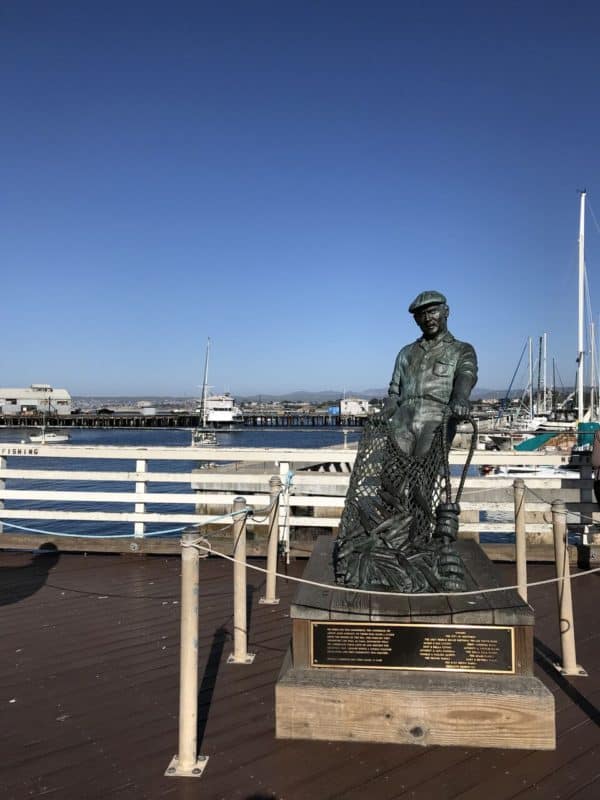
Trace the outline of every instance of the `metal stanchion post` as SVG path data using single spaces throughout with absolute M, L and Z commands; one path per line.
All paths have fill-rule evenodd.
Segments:
M 192 533 L 183 533 L 182 538 L 181 569 L 181 618 L 180 671 L 179 734 L 179 750 L 170 763 L 164 775 L 176 777 L 200 777 L 208 761 L 208 756 L 198 756 L 197 751 L 198 683 L 198 606 L 199 584 L 199 551 L 191 544 L 196 537 Z
M 556 669 L 564 675 L 572 675 L 587 676 L 586 671 L 577 664 L 574 631 L 573 613 L 568 550 L 566 516 L 566 507 L 564 502 L 560 500 L 553 500 L 552 507 L 554 545 L 557 579 L 557 593 L 559 612 L 562 664 L 555 664 Z
M 247 652 L 247 625 L 246 570 L 246 515 L 238 513 L 234 520 L 233 530 L 234 540 L 234 548 L 233 555 L 235 560 L 233 567 L 234 595 L 234 651 L 228 658 L 228 663 L 243 664 L 249 664 L 254 661 L 255 655 Z M 234 512 L 241 512 L 246 506 L 246 499 L 238 496 L 234 501 L 233 508 Z
M 272 476 L 269 483 L 270 487 L 271 508 L 269 513 L 267 553 L 267 570 L 265 596 L 259 599 L 259 603 L 264 604 L 277 604 L 281 601 L 276 596 L 276 576 L 279 530 L 278 522 L 279 510 L 279 497 L 282 484 L 279 476 Z
M 526 542 L 526 518 L 525 495 L 526 488 L 523 479 L 517 478 L 514 482 L 514 507 L 515 529 L 515 555 L 518 591 L 523 600 L 527 603 L 527 565 Z

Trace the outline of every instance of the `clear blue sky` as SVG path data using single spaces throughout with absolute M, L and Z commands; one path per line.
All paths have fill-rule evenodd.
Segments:
M 1 386 L 48 382 L 77 394 L 198 394 L 207 335 L 214 340 L 210 384 L 237 393 L 387 387 L 397 349 L 419 333 L 406 307 L 420 290 L 433 287 L 448 294 L 454 335 L 475 344 L 480 360 L 480 387 L 506 388 L 526 337 L 549 333 L 549 349 L 565 382 L 573 383 L 576 351 L 578 190 L 585 187 L 600 223 L 600 8 L 593 2 L 237 2 L 79 2 L 9 0 L 0 6 L 0 251 L 2 283 Z M 600 311 L 600 232 L 588 216 L 587 258 L 594 315 Z

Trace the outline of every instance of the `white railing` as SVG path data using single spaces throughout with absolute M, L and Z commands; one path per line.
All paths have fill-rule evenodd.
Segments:
M 337 529 L 356 450 L 343 448 L 311 449 L 80 446 L 68 446 L 2 444 L 0 448 L 0 523 L 21 520 L 45 520 L 44 530 L 51 531 L 54 520 L 94 523 L 128 523 L 135 537 L 144 537 L 148 524 L 169 526 L 210 525 L 218 515 L 213 509 L 230 510 L 236 497 L 243 493 L 254 506 L 266 506 L 269 502 L 269 478 L 280 475 L 283 487 L 279 504 L 279 537 L 288 543 L 291 527 Z M 600 519 L 592 494 L 592 482 L 589 474 L 581 479 L 549 478 L 527 478 L 526 529 L 528 534 L 552 535 L 549 499 L 565 498 L 572 523 Z M 505 533 L 514 531 L 512 477 L 468 477 L 461 504 L 461 533 L 476 536 L 478 532 Z M 557 454 L 543 455 L 534 453 L 476 452 L 472 463 L 496 466 L 527 465 L 564 465 L 568 458 Z M 136 467 L 127 469 L 84 469 L 82 462 L 91 460 L 132 461 Z M 148 467 L 155 461 L 190 462 L 188 471 L 154 471 Z M 107 482 L 130 483 L 130 491 L 103 490 L 102 485 Z M 149 504 L 190 506 L 181 510 L 146 510 Z M 500 521 L 481 521 L 481 511 L 508 516 Z M 463 464 L 466 456 L 464 451 L 451 451 L 451 464 Z M 102 510 L 102 504 L 133 506 L 133 510 Z M 76 468 L 59 469 L 58 465 L 65 459 L 78 461 Z M 189 484 L 189 491 L 169 491 L 169 484 Z M 31 481 L 47 481 L 52 488 L 39 489 Z M 74 503 L 98 506 L 92 509 L 68 508 Z M 64 487 L 65 482 L 86 482 L 84 487 Z M 55 460 L 50 469 L 45 462 L 40 469 L 38 462 L 48 458 Z M 14 458 L 25 459 L 25 466 L 13 467 Z M 12 501 L 19 501 L 23 508 L 5 508 Z M 321 465 L 320 471 L 307 471 L 307 465 Z M 17 482 L 16 488 L 5 488 L 8 480 Z M 194 464 L 210 466 L 206 469 L 194 468 Z M 548 498 L 535 496 L 540 493 L 549 493 Z M 222 468 L 210 467 L 220 461 Z

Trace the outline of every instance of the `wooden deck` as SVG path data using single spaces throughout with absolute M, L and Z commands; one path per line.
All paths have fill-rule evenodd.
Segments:
M 563 678 L 548 664 L 559 648 L 554 585 L 529 590 L 536 613 L 536 672 L 556 698 L 558 745 L 556 752 L 542 752 L 274 740 L 274 686 L 290 637 L 289 604 L 297 589 L 291 581 L 279 586 L 280 606 L 258 605 L 264 576 L 249 570 L 250 648 L 257 656 L 252 666 L 226 664 L 232 645 L 231 564 L 215 558 L 201 562 L 200 752 L 211 758 L 201 779 L 166 778 L 162 775 L 177 748 L 180 560 L 174 556 L 58 555 L 31 557 L 24 553 L 0 552 L 0 605 L 2 640 L 0 659 L 1 754 L 0 797 L 6 800 L 47 797 L 63 800 L 135 800 L 213 798 L 256 800 L 297 800 L 423 798 L 472 800 L 510 798 L 595 798 L 600 796 L 600 636 L 597 623 L 600 573 L 573 581 L 578 661 L 589 671 L 589 678 Z M 530 567 L 530 580 L 551 576 L 550 566 Z M 504 581 L 513 583 L 514 567 L 499 566 Z M 306 561 L 291 564 L 290 574 L 301 574 Z

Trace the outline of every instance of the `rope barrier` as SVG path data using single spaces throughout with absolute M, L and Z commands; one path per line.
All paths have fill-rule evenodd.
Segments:
M 132 534 L 75 534 L 64 532 L 52 532 L 11 523 L 2 519 L 2 525 L 6 525 L 12 528 L 32 533 L 56 537 L 86 539 L 94 540 L 101 539 L 114 539 L 137 538 Z M 150 536 L 164 535 L 171 532 L 181 532 L 187 526 L 183 526 L 165 531 L 148 533 L 144 533 L 144 538 Z
M 574 515 L 579 517 L 581 521 L 587 520 L 590 522 L 595 523 L 597 522 L 593 517 L 578 511 L 566 509 L 565 511 L 556 511 L 554 512 L 566 517 L 570 515 Z M 532 489 L 525 484 L 526 491 L 533 495 L 536 499 L 541 501 L 547 505 L 551 506 L 551 501 L 549 501 L 537 493 Z
M 81 538 L 94 540 L 101 539 L 105 539 L 144 538 L 152 536 L 163 536 L 170 533 L 174 533 L 184 531 L 189 526 L 187 525 L 161 531 L 153 532 L 146 532 L 143 537 L 135 537 L 132 533 L 124 534 L 75 534 L 64 532 L 55 532 L 38 529 L 11 523 L 0 518 L 0 523 L 19 530 L 43 535 L 70 538 Z M 252 508 L 247 507 L 239 511 L 232 511 L 212 518 L 203 523 L 203 525 L 210 525 L 223 519 L 232 518 L 244 514 L 251 516 L 254 512 Z
M 212 518 L 203 523 L 203 525 L 210 525 L 223 519 L 232 518 L 240 514 L 248 514 L 258 524 L 264 524 L 268 519 L 268 515 L 277 501 L 292 484 L 294 474 L 290 469 L 284 485 L 277 495 L 267 506 L 256 509 L 249 507 L 237 512 L 232 511 Z M 113 539 L 122 538 L 134 538 L 134 534 L 73 534 L 65 532 L 56 532 L 19 525 L 0 518 L 0 523 L 15 529 L 43 535 L 70 538 Z M 499 491 L 507 494 L 512 493 L 511 487 L 501 487 L 497 489 L 484 487 L 468 489 L 469 495 L 492 491 Z M 146 532 L 143 536 L 163 536 L 184 531 L 187 525 L 154 532 Z M 574 510 L 568 510 L 555 512 L 565 516 L 573 515 L 578 516 L 581 521 L 597 522 L 593 517 Z M 552 503 L 526 484 L 524 489 L 538 500 L 550 507 Z M 286 511 L 286 525 L 289 518 L 289 507 Z M 260 519 L 257 514 L 265 515 Z
M 251 512 L 250 515 L 255 523 L 262 524 L 268 521 L 268 516 L 271 511 L 280 498 L 284 491 L 283 486 L 273 498 L 268 505 L 259 509 L 253 509 L 249 506 L 247 510 Z M 261 519 L 256 516 L 257 513 L 266 515 Z M 211 524 L 209 522 L 202 524 Z M 231 512 L 236 514 L 239 512 Z
M 458 592 L 436 593 L 411 593 L 376 591 L 340 586 L 336 584 L 325 584 L 276 572 L 275 577 L 299 583 L 336 591 L 357 593 L 376 596 L 395 597 L 437 597 L 444 596 L 451 597 L 466 596 L 520 589 L 519 585 L 496 587 Z M 291 488 L 295 472 L 288 470 L 283 486 L 267 506 L 257 510 L 249 506 L 242 509 L 215 516 L 203 523 L 203 527 L 225 519 L 233 519 L 238 516 L 245 515 L 260 524 L 266 521 L 270 512 L 281 496 Z M 91 540 L 140 538 L 130 534 L 75 534 L 64 532 L 53 532 L 21 525 L 0 519 L 3 525 L 27 532 L 50 536 L 69 538 L 86 538 Z M 267 574 L 267 569 L 240 560 L 215 550 L 207 539 L 203 537 L 192 542 L 181 542 L 182 547 L 193 547 L 234 563 L 240 563 L 253 570 Z M 163 536 L 185 530 L 189 526 L 180 526 L 170 529 L 145 533 L 144 537 Z M 527 588 L 564 581 L 563 576 L 535 582 L 527 583 Z M 525 490 L 549 507 L 552 503 L 525 484 Z M 594 523 L 593 517 L 574 511 L 555 511 L 561 515 L 576 514 L 581 520 L 587 519 Z M 600 571 L 599 566 L 569 577 L 573 579 Z M 470 490 L 470 494 L 485 492 L 494 489 L 482 487 Z M 494 491 L 511 492 L 510 487 L 500 487 Z M 231 524 L 220 529 L 219 533 L 229 530 Z M 262 519 L 256 517 L 256 512 L 267 515 Z M 286 525 L 288 520 L 289 506 L 286 510 Z
M 336 591 L 388 597 L 447 597 L 470 596 L 486 593 L 486 594 L 501 591 L 518 590 L 518 585 L 495 587 L 458 592 L 407 593 L 380 591 L 375 591 L 348 587 L 335 584 L 327 584 L 276 572 L 276 577 L 298 583 Z M 261 573 L 267 573 L 266 569 L 232 557 L 211 548 L 209 553 L 235 563 L 243 564 L 248 568 Z M 565 580 L 564 576 L 528 583 L 528 587 L 544 585 Z M 573 579 L 600 571 L 600 566 L 572 575 L 568 579 Z M 200 550 L 206 550 L 207 548 L 199 544 L 200 540 L 189 542 L 181 542 L 182 547 L 194 547 Z
M 0 524 L 24 531 L 44 535 L 71 538 L 82 538 L 99 539 L 144 538 L 150 536 L 161 536 L 182 531 L 186 529 L 188 525 L 181 526 L 156 532 L 145 532 L 143 537 L 136 537 L 132 534 L 73 534 L 65 532 L 54 532 L 20 525 L 3 520 L 0 513 Z M 252 517 L 254 522 L 262 524 L 268 520 L 268 515 L 284 492 L 283 487 L 267 506 L 258 509 L 248 506 L 239 511 L 232 511 L 212 518 L 202 523 L 203 526 L 210 525 L 223 519 L 232 518 L 244 514 Z M 286 479 L 286 487 L 290 486 L 294 473 L 290 470 Z M 267 515 L 262 519 L 256 517 L 257 513 Z

